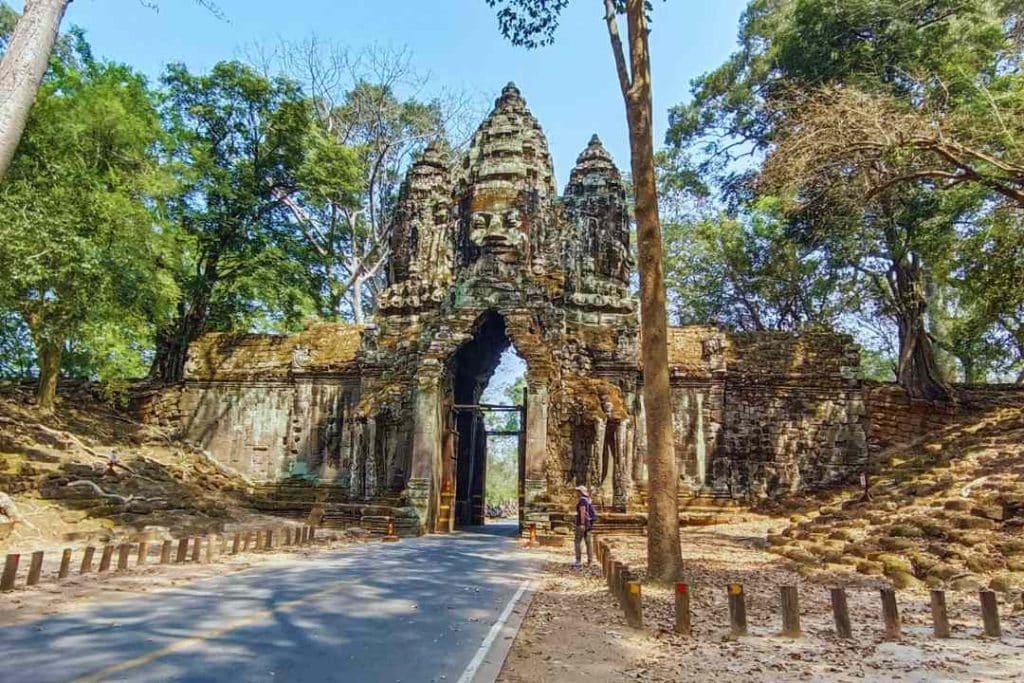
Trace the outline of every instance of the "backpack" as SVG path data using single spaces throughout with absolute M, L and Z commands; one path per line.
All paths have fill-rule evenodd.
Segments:
M 586 498 L 586 508 L 590 525 L 593 526 L 598 520 L 598 516 L 595 508 L 592 502 L 589 498 Z

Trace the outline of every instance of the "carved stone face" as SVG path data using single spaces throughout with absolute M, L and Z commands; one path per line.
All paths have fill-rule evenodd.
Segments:
M 474 212 L 470 219 L 470 240 L 484 252 L 492 254 L 504 261 L 510 262 L 522 258 L 526 251 L 527 238 L 521 227 L 521 219 L 518 209 L 513 208 L 502 212 Z

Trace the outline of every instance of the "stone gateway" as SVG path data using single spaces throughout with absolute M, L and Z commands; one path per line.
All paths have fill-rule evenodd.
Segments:
M 642 512 L 646 482 L 642 369 L 638 367 L 638 306 L 629 286 L 634 273 L 625 185 L 618 169 L 596 135 L 580 154 L 560 197 L 545 136 L 516 86 L 507 85 L 461 157 L 452 160 L 432 145 L 412 164 L 401 190 L 391 240 L 387 279 L 372 325 L 319 323 L 291 336 L 208 334 L 191 346 L 184 383 L 152 395 L 142 407 L 146 419 L 171 425 L 227 466 L 278 489 L 291 482 L 306 482 L 307 503 L 337 508 L 336 521 L 391 515 L 402 518 L 405 532 L 442 532 L 483 521 L 486 438 L 481 412 L 454 408 L 477 404 L 504 351 L 512 344 L 528 368 L 519 484 L 524 516 L 544 529 L 572 505 L 574 485 L 586 484 L 605 511 Z M 864 401 L 857 375 L 858 349 L 848 337 L 834 334 L 730 333 L 710 325 L 670 330 L 674 414 L 681 495 L 764 496 L 825 485 L 857 476 L 866 458 Z

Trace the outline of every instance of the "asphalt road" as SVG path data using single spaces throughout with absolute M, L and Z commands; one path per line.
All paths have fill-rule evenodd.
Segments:
M 486 643 L 503 640 L 494 624 L 510 611 L 510 600 L 521 595 L 529 564 L 510 535 L 514 527 L 491 526 L 453 535 L 406 539 L 398 544 L 367 544 L 255 568 L 0 630 L 0 681 L 224 681 L 459 682 L 471 664 L 481 661 Z

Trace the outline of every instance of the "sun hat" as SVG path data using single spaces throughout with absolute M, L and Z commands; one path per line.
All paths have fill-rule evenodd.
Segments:
M 585 496 L 589 497 L 589 492 L 586 486 L 582 485 L 580 485 L 575 487 L 575 491 L 576 490 L 580 492 Z

